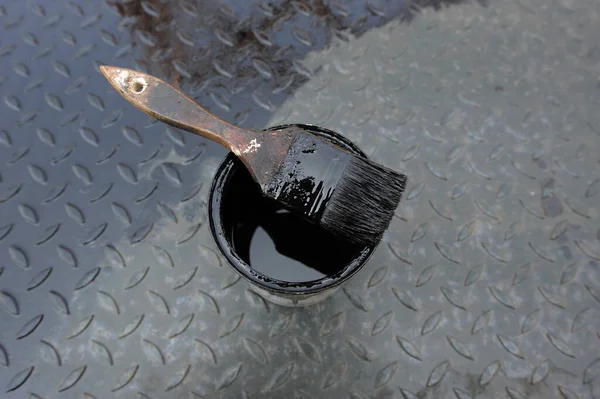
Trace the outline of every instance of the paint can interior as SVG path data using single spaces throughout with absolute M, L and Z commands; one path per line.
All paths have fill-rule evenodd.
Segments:
M 271 302 L 286 306 L 305 306 L 319 302 L 332 294 L 345 281 L 353 275 L 366 263 L 376 246 L 362 246 L 350 243 L 330 234 L 323 229 L 284 209 L 276 202 L 263 196 L 244 165 L 235 155 L 230 153 L 218 169 L 211 188 L 209 203 L 209 216 L 212 235 L 220 251 L 230 265 L 247 280 L 255 291 Z M 310 125 L 296 125 L 359 156 L 366 156 L 359 148 L 342 136 L 329 130 Z M 279 129 L 288 126 L 276 126 L 269 130 Z

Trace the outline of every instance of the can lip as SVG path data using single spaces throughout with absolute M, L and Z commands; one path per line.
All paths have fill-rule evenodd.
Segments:
M 377 245 L 366 246 L 338 273 L 318 280 L 303 282 L 287 282 L 269 277 L 255 270 L 238 255 L 227 238 L 222 223 L 220 207 L 225 189 L 234 171 L 240 167 L 244 167 L 243 163 L 232 153 L 229 153 L 219 167 L 213 180 L 210 191 L 208 207 L 209 224 L 212 236 L 219 250 L 235 271 L 252 283 L 271 292 L 281 294 L 311 294 L 320 292 L 339 285 L 347 280 L 361 269 L 376 249 Z M 357 155 L 366 158 L 366 154 L 352 142 L 338 133 L 318 126 L 305 124 L 288 124 L 270 127 L 264 130 L 276 130 L 293 126 L 306 130 L 320 137 L 327 139 Z

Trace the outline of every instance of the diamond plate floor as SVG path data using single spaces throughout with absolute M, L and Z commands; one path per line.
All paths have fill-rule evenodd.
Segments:
M 600 398 L 600 114 L 600 5 L 597 0 L 516 0 L 420 8 L 393 1 L 200 1 L 12 1 L 0 4 L 0 88 L 2 95 L 0 130 L 0 389 L 3 398 L 407 398 Z M 225 151 L 212 143 L 154 122 L 129 105 L 107 85 L 97 68 L 102 63 L 133 67 L 169 78 L 218 115 L 245 126 L 261 127 L 294 122 L 319 124 L 347 135 L 378 161 L 409 174 L 409 190 L 383 243 L 363 271 L 327 301 L 307 309 L 279 308 L 258 297 L 220 260 L 207 228 L 206 204 L 208 184 Z

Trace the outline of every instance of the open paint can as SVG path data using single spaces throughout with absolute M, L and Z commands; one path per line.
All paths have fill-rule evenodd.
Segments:
M 317 303 L 334 293 L 341 284 L 346 281 L 363 267 L 377 246 L 364 246 L 350 243 L 332 235 L 323 229 L 284 209 L 274 200 L 264 197 L 245 166 L 234 154 L 230 153 L 219 167 L 211 187 L 209 203 L 209 218 L 212 235 L 219 250 L 231 267 L 245 279 L 253 290 L 270 302 L 285 306 L 305 306 Z M 366 157 L 364 153 L 350 141 L 339 134 L 317 126 L 296 124 L 301 128 L 359 156 Z M 291 125 L 273 127 L 267 130 L 278 130 Z

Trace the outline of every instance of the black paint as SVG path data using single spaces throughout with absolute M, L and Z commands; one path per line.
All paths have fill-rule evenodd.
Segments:
M 227 190 L 222 194 L 221 215 L 224 229 L 236 253 L 255 270 L 271 278 L 291 282 L 311 281 L 337 274 L 354 258 L 361 252 L 362 247 L 351 244 L 332 235 L 317 225 L 292 212 L 285 210 L 279 203 L 262 195 L 259 187 L 252 179 L 246 168 L 239 164 L 230 179 Z

